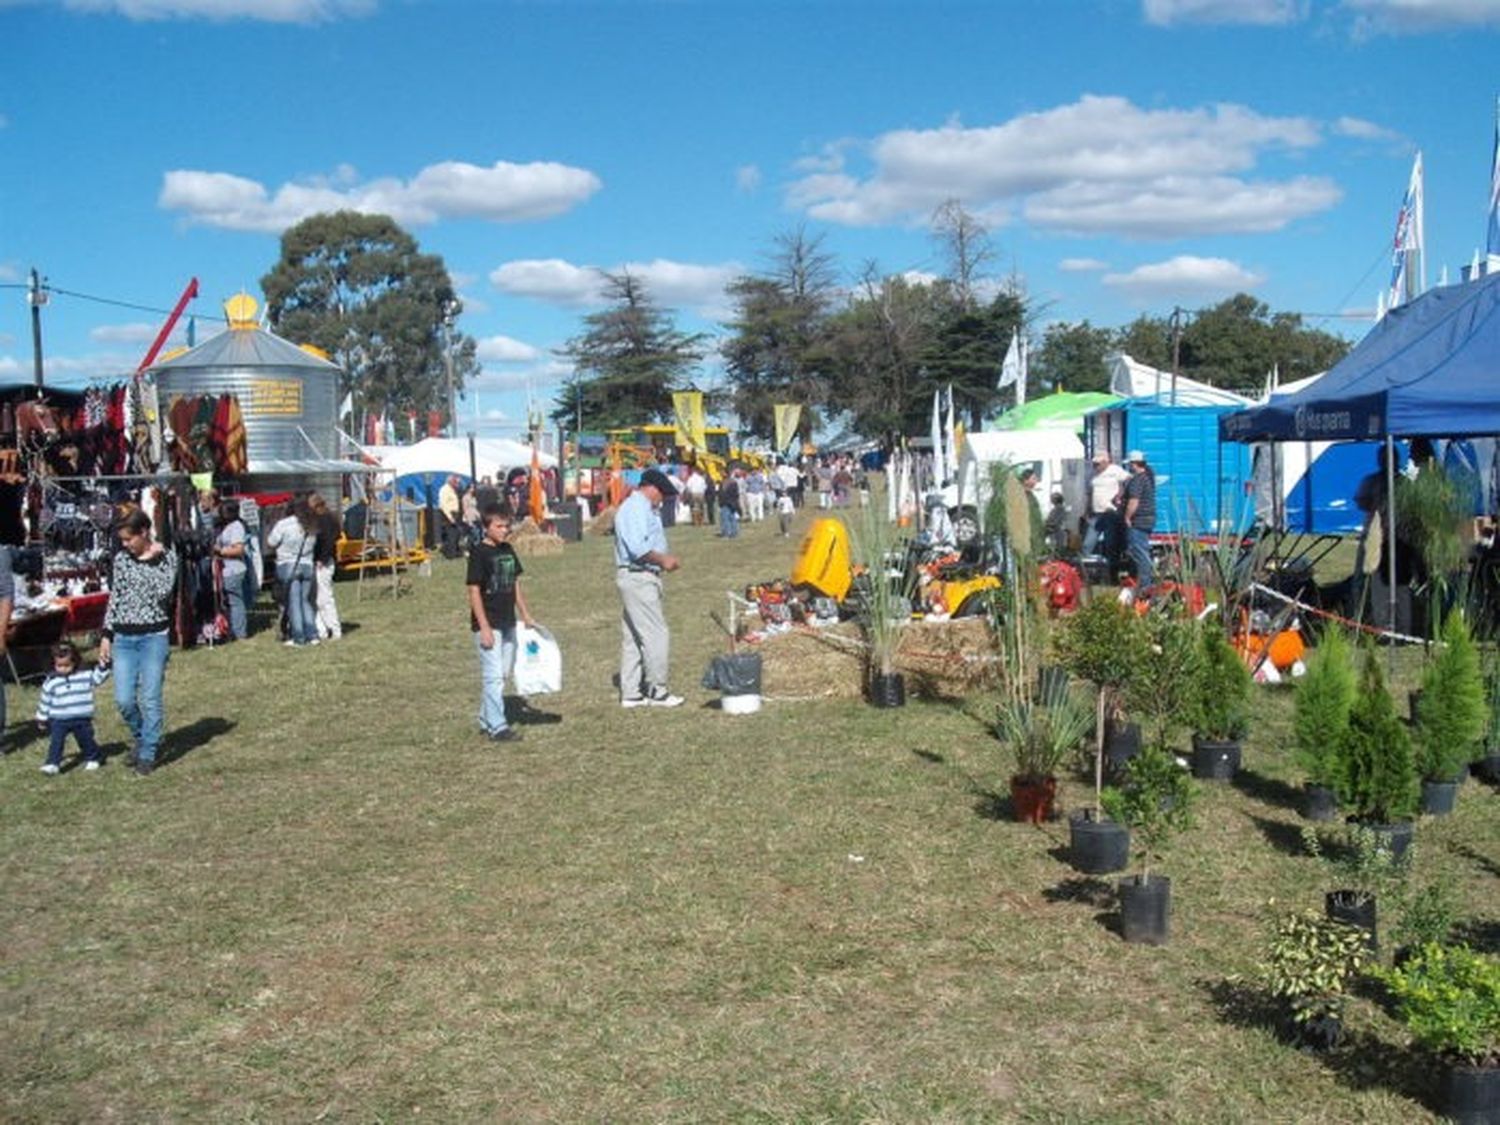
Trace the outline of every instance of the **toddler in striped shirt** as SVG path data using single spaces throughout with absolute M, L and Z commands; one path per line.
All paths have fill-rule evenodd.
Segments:
M 57 775 L 60 771 L 63 748 L 68 735 L 73 733 L 83 758 L 85 770 L 97 770 L 103 760 L 93 731 L 94 690 L 107 679 L 110 670 L 105 665 L 91 670 L 81 666 L 78 650 L 72 643 L 64 641 L 52 646 L 53 670 L 42 686 L 36 719 L 43 730 L 50 729 L 50 742 L 46 762 L 40 769 L 44 774 Z

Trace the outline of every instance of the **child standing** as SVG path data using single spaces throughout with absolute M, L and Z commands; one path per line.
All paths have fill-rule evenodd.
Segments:
M 480 658 L 482 691 L 479 718 L 482 731 L 494 742 L 518 741 L 520 733 L 507 724 L 503 687 L 515 660 L 517 615 L 529 627 L 534 625 L 518 583 L 524 569 L 509 540 L 512 520 L 511 507 L 501 503 L 488 505 L 482 512 L 483 537 L 469 553 L 466 581 L 472 628 Z
M 52 647 L 53 671 L 43 683 L 36 718 L 40 727 L 50 730 L 49 751 L 41 772 L 50 776 L 59 774 L 64 745 L 68 735 L 73 734 L 83 757 L 85 770 L 98 770 L 102 759 L 93 731 L 94 689 L 108 678 L 109 670 L 105 665 L 91 670 L 82 667 L 77 648 L 69 642 L 60 642 Z
M 781 537 L 789 537 L 795 509 L 790 491 L 783 491 L 777 495 L 776 505 Z

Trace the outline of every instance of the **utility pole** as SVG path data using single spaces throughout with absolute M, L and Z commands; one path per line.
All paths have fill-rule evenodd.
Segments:
M 43 286 L 37 270 L 33 267 L 30 271 L 30 282 L 28 290 L 28 303 L 31 308 L 31 316 L 34 362 L 34 385 L 40 391 L 44 386 L 43 361 L 40 311 L 42 306 L 48 303 L 49 296 Z
M 1173 344 L 1171 394 L 1171 405 L 1175 407 L 1177 403 L 1177 387 L 1180 365 L 1181 321 L 1183 310 L 1180 306 L 1174 307 L 1171 318 Z
M 450 298 L 444 302 L 442 309 L 443 341 L 443 354 L 446 376 L 447 407 L 449 431 L 450 436 L 457 437 L 456 403 L 454 385 L 454 367 L 452 353 L 452 331 L 456 317 L 462 310 L 462 302 L 455 298 Z

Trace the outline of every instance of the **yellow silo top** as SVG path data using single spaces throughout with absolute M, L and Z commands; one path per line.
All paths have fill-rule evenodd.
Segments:
M 226 301 L 223 307 L 231 330 L 251 330 L 260 328 L 257 315 L 259 306 L 254 298 L 243 292 Z

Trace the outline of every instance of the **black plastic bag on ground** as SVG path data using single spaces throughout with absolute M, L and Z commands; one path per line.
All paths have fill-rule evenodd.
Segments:
M 759 653 L 724 654 L 714 658 L 702 678 L 702 687 L 709 690 L 718 690 L 724 695 L 759 695 L 761 690 L 762 670 L 762 659 Z

